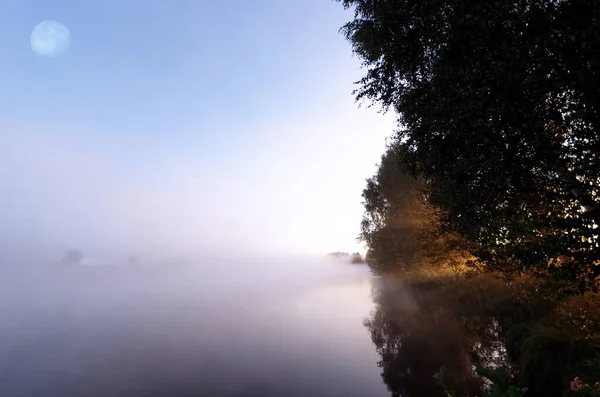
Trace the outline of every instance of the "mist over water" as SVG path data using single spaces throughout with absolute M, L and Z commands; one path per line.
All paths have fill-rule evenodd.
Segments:
M 372 309 L 370 276 L 366 267 L 333 262 L 320 258 L 235 258 L 231 255 L 214 255 L 183 260 L 142 260 L 136 264 L 63 266 L 50 260 L 33 263 L 4 263 L 0 272 L 0 394 L 10 396 L 174 396 L 299 395 L 345 396 L 386 395 L 376 363 L 378 358 L 362 322 Z

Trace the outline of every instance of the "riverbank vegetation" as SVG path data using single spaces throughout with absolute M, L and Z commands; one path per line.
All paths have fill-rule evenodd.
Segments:
M 435 312 L 451 313 L 462 319 L 487 319 L 485 330 L 495 329 L 506 351 L 507 363 L 515 372 L 513 381 L 528 388 L 528 396 L 595 395 L 600 379 L 600 307 L 598 296 L 600 277 L 600 5 L 594 0 L 465 2 L 461 0 L 337 0 L 355 11 L 354 19 L 341 28 L 367 71 L 358 84 L 355 96 L 398 113 L 398 124 L 375 175 L 368 179 L 363 194 L 365 212 L 359 237 L 368 247 L 366 261 L 376 274 L 400 274 L 416 306 Z M 416 372 L 404 363 L 404 370 Z

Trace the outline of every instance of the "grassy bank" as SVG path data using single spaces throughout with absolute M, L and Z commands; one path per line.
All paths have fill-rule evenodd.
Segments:
M 600 379 L 600 302 L 598 294 L 590 292 L 584 295 L 569 294 L 561 285 L 523 274 L 509 279 L 498 273 L 463 271 L 443 267 L 438 269 L 424 268 L 395 275 L 409 291 L 421 310 L 428 313 L 441 312 L 450 313 L 462 320 L 467 327 L 474 322 L 492 321 L 505 347 L 505 352 L 514 375 L 514 383 L 528 388 L 527 396 L 600 396 L 600 388 L 596 384 Z

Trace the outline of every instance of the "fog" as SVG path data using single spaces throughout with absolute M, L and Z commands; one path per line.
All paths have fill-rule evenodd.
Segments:
M 43 259 L 38 255 L 4 257 L 0 272 L 0 298 L 3 316 L 18 317 L 22 313 L 53 317 L 55 309 L 73 309 L 90 317 L 105 310 L 117 310 L 121 307 L 131 310 L 130 305 L 141 305 L 139 311 L 161 310 L 160 305 L 169 305 L 178 300 L 186 300 L 220 310 L 220 304 L 241 301 L 245 304 L 259 305 L 262 297 L 272 298 L 277 295 L 289 295 L 304 288 L 313 288 L 339 282 L 363 279 L 367 273 L 365 268 L 350 265 L 346 263 L 316 256 L 292 257 L 245 257 L 222 253 L 215 253 L 202 256 L 185 258 L 167 257 L 150 258 L 138 257 L 132 262 L 126 258 L 110 261 L 94 261 L 84 257 L 79 264 L 67 264 L 61 256 Z
M 235 395 L 258 386 L 257 395 L 269 395 L 266 386 L 287 390 L 294 384 L 306 382 L 304 392 L 329 394 L 336 386 L 345 394 L 372 392 L 379 383 L 373 350 L 361 323 L 371 308 L 368 270 L 364 267 L 315 257 L 278 258 L 242 257 L 223 253 L 185 259 L 149 258 L 128 264 L 126 258 L 119 263 L 87 264 L 85 260 L 78 265 L 61 263 L 57 257 L 36 263 L 2 265 L 0 279 L 0 393 L 9 396 L 109 395 L 113 396 L 128 395 Z M 359 386 L 340 379 L 355 371 Z
M 0 161 L 0 334 L 0 395 L 27 397 L 51 396 L 152 396 L 225 395 L 254 389 L 259 396 L 290 394 L 289 388 L 303 395 L 374 395 L 381 386 L 374 352 L 362 322 L 372 307 L 367 267 L 324 260 L 325 251 L 357 250 L 354 240 L 360 218 L 360 192 L 366 171 L 355 169 L 357 163 L 371 167 L 373 156 L 364 156 L 364 143 L 354 151 L 338 150 L 348 163 L 345 176 L 327 164 L 344 164 L 328 149 L 335 145 L 306 139 L 306 130 L 323 137 L 322 131 L 347 131 L 346 126 L 323 125 L 318 128 L 293 121 L 294 127 L 275 123 L 269 130 L 296 131 L 304 146 L 277 139 L 257 151 L 227 146 L 218 159 L 200 155 L 197 146 L 154 152 L 148 148 L 140 154 L 74 138 L 86 135 L 43 126 L 6 126 L 0 135 L 3 151 Z M 63 263 L 67 250 L 82 250 L 81 263 Z M 319 152 L 316 160 L 304 166 L 309 147 Z

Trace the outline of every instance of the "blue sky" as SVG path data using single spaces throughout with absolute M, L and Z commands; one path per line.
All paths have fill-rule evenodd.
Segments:
M 394 125 L 393 115 L 381 115 L 374 109 L 359 109 L 352 96 L 353 82 L 363 75 L 358 62 L 338 30 L 353 15 L 336 2 L 325 0 L 188 1 L 44 0 L 4 0 L 0 5 L 0 47 L 3 59 L 0 86 L 0 241 L 5 247 L 19 243 L 101 250 L 105 249 L 184 251 L 203 249 L 227 249 L 299 253 L 358 249 L 355 239 L 362 211 L 360 194 L 366 177 L 371 175 Z M 52 59 L 35 56 L 28 43 L 33 26 L 46 19 L 58 20 L 69 28 L 72 42 L 66 52 Z

